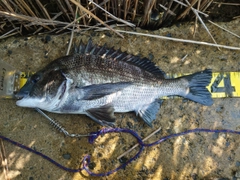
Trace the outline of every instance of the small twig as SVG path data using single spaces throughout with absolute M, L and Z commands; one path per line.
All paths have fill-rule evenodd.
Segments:
M 188 55 L 187 53 L 181 60 L 183 62 L 184 62 Z
M 121 155 L 117 157 L 118 160 L 130 152 L 134 149 L 139 146 L 139 144 L 135 144 L 134 146 L 125 152 Z M 141 141 L 145 141 L 161 130 L 161 127 L 158 128 L 158 129 L 153 132 L 145 138 Z

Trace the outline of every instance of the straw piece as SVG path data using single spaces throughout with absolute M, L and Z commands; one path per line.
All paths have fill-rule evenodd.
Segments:
M 125 152 L 121 155 L 117 157 L 118 160 L 130 152 L 134 149 L 139 146 L 139 144 L 135 144 L 134 146 Z M 141 141 L 145 141 L 161 130 L 161 127 L 158 128 L 158 129 L 153 132 L 145 138 Z

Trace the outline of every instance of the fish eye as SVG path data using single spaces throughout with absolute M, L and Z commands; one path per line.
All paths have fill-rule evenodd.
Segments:
M 40 75 L 36 74 L 35 74 L 30 78 L 32 79 L 30 79 L 32 83 L 37 83 L 40 79 Z

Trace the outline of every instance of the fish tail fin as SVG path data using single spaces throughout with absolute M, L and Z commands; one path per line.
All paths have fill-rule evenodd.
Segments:
M 181 78 L 187 79 L 189 84 L 188 88 L 189 88 L 187 93 L 184 97 L 189 99 L 191 100 L 207 106 L 211 106 L 213 103 L 213 98 L 212 100 L 211 94 L 206 87 L 207 86 L 208 86 L 211 81 L 212 77 L 212 72 L 210 69 L 206 69 L 206 70 L 189 75 L 183 77 Z

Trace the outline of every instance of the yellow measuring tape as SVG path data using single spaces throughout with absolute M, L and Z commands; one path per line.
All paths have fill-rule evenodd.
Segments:
M 212 73 L 212 78 L 211 82 L 207 88 L 211 93 L 213 98 L 233 97 L 240 97 L 240 72 L 227 72 L 229 73 L 224 72 L 222 73 Z
M 207 88 L 212 95 L 212 98 L 216 98 L 233 97 L 240 97 L 240 72 L 224 72 L 220 73 L 218 72 L 214 72 L 216 73 L 212 73 L 212 77 L 211 82 Z M 26 73 L 22 72 L 20 76 L 20 80 L 19 87 L 20 89 L 26 82 L 28 77 L 32 75 L 32 73 Z M 172 75 L 167 75 L 170 77 L 179 77 L 184 75 L 182 74 L 176 74 Z M 163 97 L 163 99 L 167 99 L 170 97 Z

